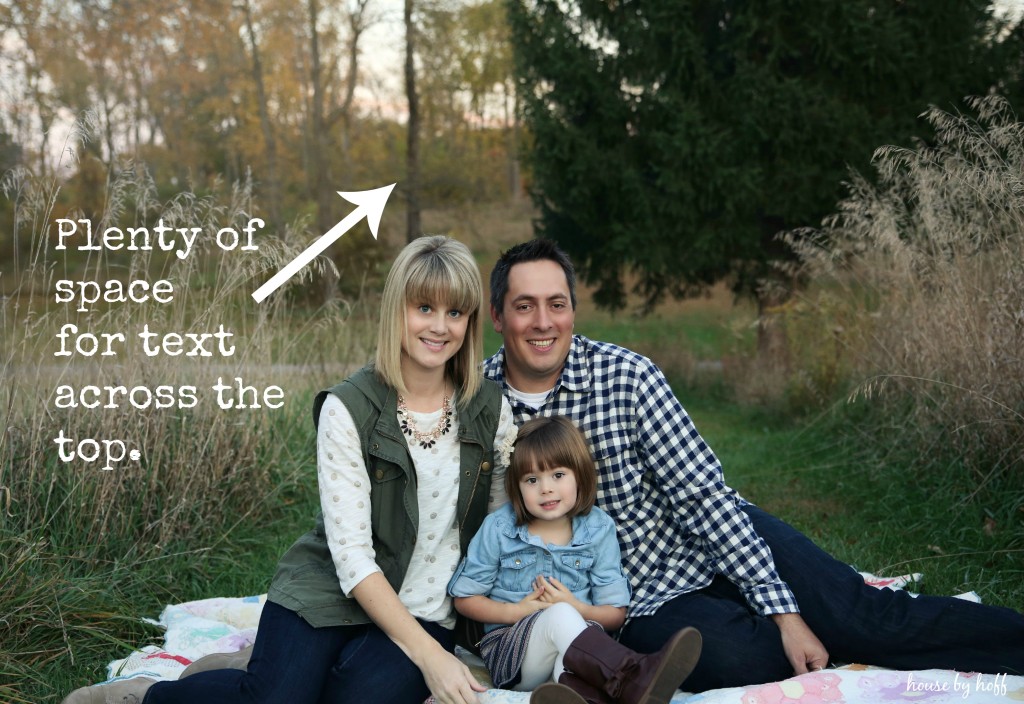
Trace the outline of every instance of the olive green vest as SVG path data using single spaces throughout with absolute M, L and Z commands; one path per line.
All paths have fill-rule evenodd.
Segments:
M 320 411 L 328 393 L 336 395 L 346 406 L 356 425 L 370 482 L 372 537 L 377 564 L 397 594 L 408 567 L 417 535 L 418 517 L 417 481 L 413 463 L 397 420 L 397 391 L 381 383 L 370 364 L 340 384 L 317 395 L 313 407 L 314 423 L 318 425 Z M 296 612 L 314 627 L 369 623 L 370 619 L 355 600 L 342 593 L 326 539 L 321 512 L 314 529 L 298 539 L 281 559 L 268 592 L 268 599 Z M 458 404 L 458 438 L 460 442 L 460 481 L 456 514 L 463 555 L 487 513 L 493 462 L 493 444 L 501 408 L 501 393 L 496 384 L 485 380 L 479 392 L 466 403 Z

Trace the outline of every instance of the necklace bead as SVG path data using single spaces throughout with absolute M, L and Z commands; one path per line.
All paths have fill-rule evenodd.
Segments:
M 430 431 L 423 432 L 418 429 L 409 411 L 404 398 L 400 394 L 398 398 L 397 409 L 400 420 L 400 428 L 405 435 L 414 439 L 423 449 L 429 449 L 433 447 L 440 436 L 449 432 L 452 424 L 452 411 L 447 395 L 443 396 L 440 418 L 437 425 Z

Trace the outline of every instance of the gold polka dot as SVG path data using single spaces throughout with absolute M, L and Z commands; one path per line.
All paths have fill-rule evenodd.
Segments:
M 436 498 L 439 496 L 439 492 L 438 491 L 434 491 L 432 494 L 433 497 Z
M 354 484 L 355 487 L 361 487 L 361 482 L 359 481 L 355 481 Z
M 437 518 L 437 514 L 436 512 L 432 512 L 430 515 L 431 520 L 432 519 L 436 519 Z
M 331 416 L 335 416 L 336 415 L 336 411 L 332 409 L 329 412 L 330 417 Z
M 435 539 L 435 535 L 432 533 L 431 533 L 427 535 L 428 540 L 433 540 Z
M 326 435 L 327 438 L 331 438 L 332 436 L 330 431 L 326 431 L 325 435 Z
M 361 530 L 366 528 L 366 524 L 365 523 L 361 523 L 360 522 L 359 527 Z
M 350 463 L 350 466 L 354 468 L 358 467 L 358 463 L 353 461 L 353 462 Z
M 340 497 L 335 495 L 334 497 L 333 495 L 333 501 L 337 503 L 338 502 L 340 502 Z
M 334 457 L 332 453 L 328 453 L 328 459 L 333 461 Z
M 364 506 L 364 502 L 361 501 L 357 503 L 357 507 L 359 508 L 363 508 Z
M 435 582 L 435 578 L 433 577 L 429 577 L 427 582 L 432 584 Z
M 349 576 L 350 578 L 354 578 L 355 574 L 356 574 L 354 570 L 349 572 Z
M 433 597 L 428 597 L 427 600 L 428 603 L 433 601 Z

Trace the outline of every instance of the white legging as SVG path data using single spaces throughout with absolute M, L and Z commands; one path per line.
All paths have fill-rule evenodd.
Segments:
M 564 671 L 562 663 L 565 652 L 578 635 L 589 625 L 574 607 L 565 603 L 557 603 L 545 609 L 533 624 L 521 669 L 521 680 L 513 689 L 520 691 L 529 691 L 550 680 L 556 681 Z

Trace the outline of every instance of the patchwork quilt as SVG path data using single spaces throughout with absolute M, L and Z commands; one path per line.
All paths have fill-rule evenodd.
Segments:
M 1007 704 L 1024 701 L 1024 676 L 988 675 L 940 670 L 894 671 L 854 664 L 798 676 L 780 682 L 715 690 L 697 694 L 677 692 L 671 704 L 883 704 L 889 702 L 936 704 L 963 702 L 970 704 Z M 166 629 L 163 647 L 148 646 L 108 665 L 108 675 L 111 680 L 139 676 L 162 680 L 175 680 L 192 661 L 210 653 L 239 651 L 253 643 L 265 595 L 238 598 L 214 598 L 166 606 L 158 620 L 146 619 Z M 530 694 L 492 688 L 480 695 L 480 704 L 528 704 Z M 881 588 L 900 588 L 921 578 L 919 574 L 885 579 L 865 574 L 865 580 Z M 482 683 L 490 686 L 491 682 L 481 660 L 460 649 L 458 653 Z M 960 597 L 978 600 L 972 592 Z

